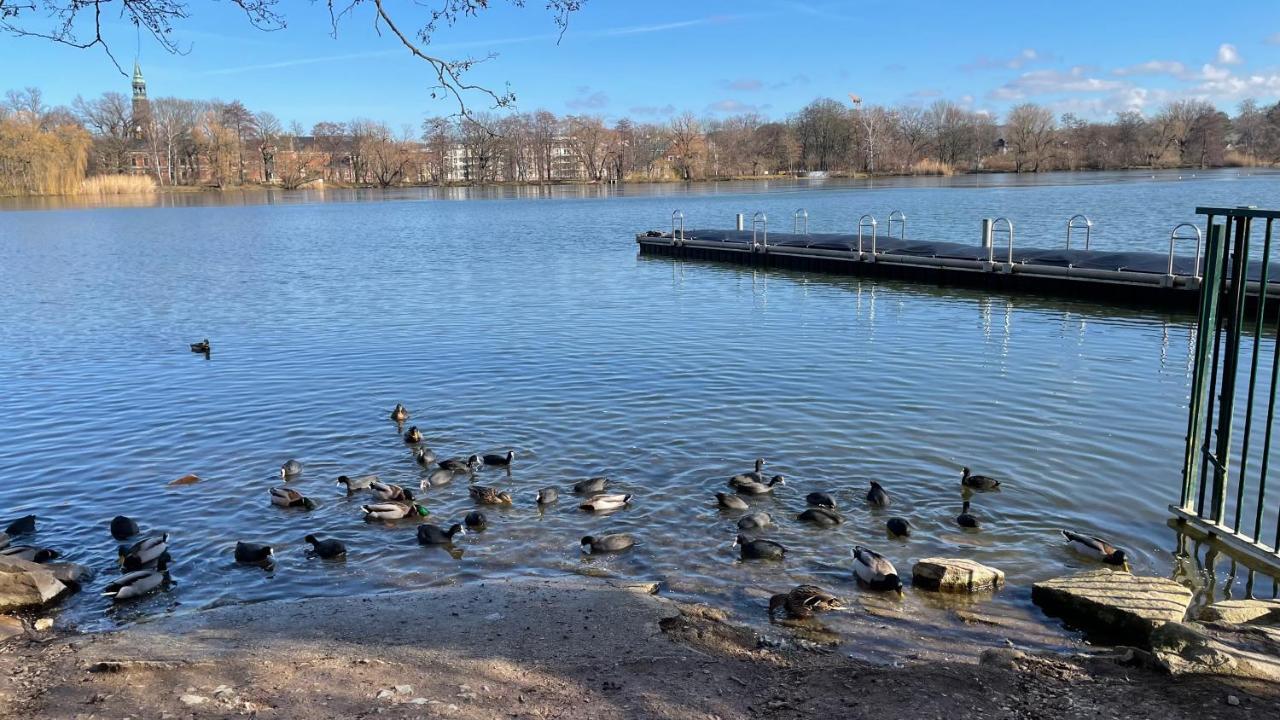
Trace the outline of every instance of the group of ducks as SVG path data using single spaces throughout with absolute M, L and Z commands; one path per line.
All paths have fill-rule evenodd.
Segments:
M 142 597 L 170 584 L 168 533 L 141 537 L 137 522 L 121 515 L 110 522 L 110 533 L 118 542 L 133 541 L 118 548 L 118 563 L 123 575 L 107 585 L 102 594 L 117 602 Z M 515 452 L 440 458 L 423 444 L 423 435 L 415 425 L 403 431 L 404 442 L 412 447 L 414 461 L 427 471 L 418 488 L 422 492 L 448 484 L 461 477 L 469 478 L 468 495 L 481 506 L 511 506 L 515 501 L 509 492 L 475 482 L 477 472 L 486 467 L 510 470 L 516 456 Z M 752 512 L 743 497 L 767 495 L 786 482 L 784 475 L 765 476 L 765 458 L 756 459 L 754 470 L 732 476 L 727 482 L 732 491 L 714 493 L 719 508 L 746 512 L 737 521 L 738 532 L 734 544 L 743 560 L 782 560 L 788 550 L 780 543 L 754 535 L 774 524 L 767 512 Z M 431 512 L 417 500 L 411 489 L 368 475 L 353 478 L 342 474 L 336 482 L 349 496 L 366 491 L 375 499 L 359 507 L 366 522 L 426 518 Z M 841 599 L 814 585 L 801 585 L 786 593 L 772 595 L 769 604 L 770 617 L 780 612 L 797 619 L 844 607 Z M 855 545 L 852 552 L 854 576 L 872 591 L 903 591 L 903 582 L 890 559 L 862 545 Z M 578 507 L 589 512 L 608 512 L 627 507 L 634 497 L 626 493 L 609 493 L 607 477 L 593 477 L 574 483 L 571 492 L 584 498 Z M 10 545 L 10 538 L 35 533 L 36 516 L 30 515 L 12 522 L 0 537 L 0 554 L 43 564 L 59 556 L 56 550 L 28 545 Z M 424 545 L 451 546 L 456 536 L 485 529 L 488 518 L 478 509 L 446 528 L 426 522 L 417 526 L 417 541 Z M 827 529 L 845 521 L 830 493 L 815 491 L 806 495 L 806 508 L 795 517 L 799 521 Z M 967 466 L 962 469 L 963 506 L 955 521 L 961 528 L 976 529 L 981 524 L 970 512 L 970 493 L 998 490 L 1001 482 L 991 477 L 973 474 Z M 1063 529 L 1062 534 L 1071 545 L 1108 564 L 1125 565 L 1125 553 L 1102 539 Z M 581 549 L 588 554 L 620 552 L 635 546 L 635 539 L 626 532 L 582 537 Z M 233 554 L 237 563 L 270 567 L 274 557 L 273 547 L 262 543 L 238 541 Z M 283 485 L 269 489 L 270 502 L 277 507 L 313 510 L 319 505 L 294 487 Z M 345 557 L 347 549 L 343 542 L 306 535 L 312 556 L 327 560 Z M 893 504 L 887 489 L 873 479 L 864 499 L 869 507 L 883 509 Z M 903 538 L 912 535 L 912 524 L 904 517 L 889 517 L 885 524 L 890 537 Z M 303 465 L 290 459 L 278 471 L 285 484 L 301 476 Z M 553 486 L 538 490 L 534 501 L 541 507 L 557 502 L 560 491 Z M 399 403 L 389 415 L 400 429 L 409 418 L 408 409 Z
M 818 586 L 805 584 L 771 597 L 768 612 L 772 616 L 782 611 L 791 618 L 802 619 L 819 612 L 843 608 L 843 601 Z M 766 461 L 758 457 L 754 470 L 731 477 L 727 482 L 733 493 L 715 492 L 716 504 L 724 510 L 749 511 L 750 507 L 742 497 L 768 494 L 786 482 L 783 475 L 766 476 L 763 471 Z M 739 531 L 734 544 L 743 559 L 782 560 L 787 552 L 786 547 L 775 541 L 751 536 L 773 525 L 771 517 L 766 512 L 748 512 L 737 521 Z M 892 562 L 882 554 L 857 544 L 852 550 L 854 574 L 863 585 L 873 591 L 903 591 L 903 582 Z M 977 529 L 982 524 L 970 511 L 972 493 L 998 490 L 1001 482 L 989 476 L 973 474 L 967 466 L 961 473 L 962 509 L 954 520 L 960 528 Z M 806 508 L 795 517 L 799 521 L 827 529 L 845 521 L 830 493 L 815 491 L 806 496 Z M 1124 566 L 1127 560 L 1124 552 L 1103 539 L 1079 532 L 1060 530 L 1063 537 L 1075 548 L 1107 564 Z M 871 479 L 865 498 L 866 503 L 870 508 L 883 509 L 893 504 L 890 495 L 880 482 Z M 911 535 L 912 525 L 907 518 L 889 517 L 885 524 L 889 537 L 904 538 Z

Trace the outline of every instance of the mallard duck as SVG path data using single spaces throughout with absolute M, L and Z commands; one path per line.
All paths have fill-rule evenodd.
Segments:
M 396 422 L 403 422 L 410 418 L 410 414 L 403 404 L 397 403 L 390 414 L 390 419 Z
M 290 459 L 281 466 L 280 471 L 281 478 L 285 479 L 289 479 L 301 474 L 303 470 L 302 464 L 298 461 L 294 459 Z
M 490 486 L 472 485 L 469 489 L 469 495 L 476 502 L 481 504 L 496 505 L 510 505 L 513 501 L 511 495 L 504 491 L 500 491 Z
M 842 600 L 814 585 L 800 585 L 786 593 L 776 594 L 771 597 L 769 603 L 769 614 L 772 618 L 778 610 L 784 610 L 788 616 L 794 619 L 804 619 L 818 613 L 841 609 L 845 607 Z
M 1060 530 L 1062 534 L 1074 549 L 1111 565 L 1124 566 L 1127 562 L 1127 557 L 1123 550 L 1118 549 L 1108 542 L 1100 538 L 1066 530 Z
M 263 564 L 269 562 L 273 556 L 273 548 L 269 545 L 257 543 L 238 541 L 234 551 L 234 557 L 237 563 L 248 564 Z
M 494 467 L 509 467 L 513 462 L 516 455 L 514 450 L 508 450 L 505 455 L 499 454 L 487 454 L 482 457 L 483 465 Z
M 631 535 L 623 533 L 616 533 L 597 537 L 588 535 L 582 538 L 581 545 L 583 552 L 590 554 L 608 553 L 622 551 L 632 547 L 635 543 Z
M 372 494 L 380 501 L 412 501 L 414 497 L 410 490 L 395 484 L 386 483 L 379 481 L 372 481 L 369 488 Z
M 749 507 L 745 500 L 735 494 L 720 492 L 715 494 L 719 507 L 726 509 L 739 511 L 748 509 Z
M 110 532 L 113 538 L 119 541 L 126 540 L 138 534 L 140 529 L 137 523 L 129 517 L 121 515 L 113 518 L 110 524 Z
M 468 513 L 464 518 L 464 524 L 466 528 L 472 531 L 476 531 L 483 530 L 487 524 L 487 520 L 485 516 L 482 512 L 476 510 Z
M 280 487 L 269 488 L 269 492 L 272 504 L 284 508 L 301 508 L 307 510 L 315 509 L 316 503 L 296 490 L 290 488 Z
M 890 496 L 880 483 L 874 480 L 870 480 L 870 488 L 866 496 L 867 503 L 873 507 L 887 507 L 891 502 Z
M 558 490 L 553 487 L 547 487 L 538 491 L 536 499 L 536 502 L 539 506 L 554 503 L 558 500 Z
M 740 533 L 735 540 L 734 546 L 740 548 L 740 554 L 743 559 L 758 559 L 779 560 L 783 559 L 787 549 L 779 543 L 763 539 L 750 539 Z
M 102 597 L 110 597 L 115 602 L 121 602 L 147 595 L 169 584 L 170 580 L 169 574 L 166 570 L 156 569 L 135 571 L 124 575 L 107 585 L 102 593 Z
M 3 532 L 10 537 L 15 537 L 35 533 L 37 516 L 32 513 L 12 521 Z
M 419 447 L 413 450 L 414 461 L 421 466 L 428 467 L 436 461 L 437 457 L 436 453 L 432 449 Z
M 312 546 L 312 552 L 318 557 L 322 559 L 332 559 L 342 557 L 346 555 L 347 551 L 345 544 L 338 540 L 334 539 L 328 539 L 322 540 L 313 535 L 308 534 L 303 540 Z
M 473 473 L 482 463 L 480 456 L 474 454 L 465 459 L 458 457 L 454 457 L 442 460 L 437 463 L 440 468 L 452 471 L 456 473 Z
M 901 592 L 902 588 L 902 583 L 892 563 L 882 555 L 862 546 L 855 546 L 852 551 L 854 563 L 854 572 L 858 579 L 873 590 L 895 590 Z
M 889 519 L 886 523 L 886 527 L 889 534 L 894 537 L 907 537 L 911 535 L 912 527 L 908 520 L 901 518 L 895 517 Z
M 206 354 L 210 353 L 211 349 L 209 338 L 202 341 L 194 343 L 190 343 L 190 349 L 192 353 Z
M 434 524 L 422 524 L 417 527 L 417 541 L 423 545 L 452 545 L 454 535 L 467 533 L 462 525 L 455 523 L 447 531 Z
M 422 517 L 428 516 L 430 514 L 428 509 L 418 503 L 399 501 L 373 503 L 361 506 L 365 520 L 398 520 L 412 515 Z
M 755 512 L 743 516 L 738 520 L 737 525 L 738 529 L 746 531 L 758 530 L 766 528 L 772 525 L 772 521 L 770 515 L 765 512 Z
M 956 518 L 956 523 L 961 527 L 975 529 L 980 527 L 980 523 L 978 519 L 969 512 L 970 506 L 970 501 L 964 500 L 962 504 L 962 512 Z
M 821 527 L 833 527 L 842 523 L 844 519 L 837 511 L 823 507 L 811 507 L 806 509 L 797 515 L 797 520 Z
M 366 475 L 355 478 L 351 478 L 345 475 L 340 475 L 337 479 L 336 484 L 344 486 L 347 495 L 349 496 L 360 490 L 365 490 L 370 488 L 373 483 L 378 481 L 378 475 Z
M 630 494 L 600 494 L 592 497 L 579 505 L 580 509 L 595 512 L 602 512 L 616 510 L 624 507 L 629 504 L 633 496 Z
M 431 472 L 424 478 L 420 481 L 420 489 L 425 490 L 431 487 L 439 487 L 452 482 L 460 474 L 453 471 L 441 468 L 437 468 Z
M 785 478 L 781 475 L 776 475 L 771 478 L 767 484 L 763 483 L 747 481 L 741 482 L 735 485 L 734 488 L 737 493 L 745 495 L 759 495 L 771 493 L 775 486 L 785 484 Z
M 592 494 L 601 493 L 604 491 L 609 480 L 607 477 L 599 476 L 576 482 L 573 486 L 573 492 L 576 494 Z
M 984 490 L 994 489 L 1000 487 L 1000 482 L 994 478 L 983 475 L 971 475 L 969 467 L 965 466 L 962 470 L 962 485 L 971 489 Z
M 12 545 L 0 550 L 0 555 L 23 560 L 39 564 L 46 563 L 59 557 L 60 553 L 53 549 L 33 546 L 19 545 Z
M 833 497 L 825 492 L 810 492 L 805 499 L 808 506 L 820 507 L 834 510 L 837 506 Z M 801 586 L 804 587 L 814 587 L 812 586 Z
M 141 539 L 128 548 L 121 548 L 118 552 L 119 564 L 126 570 L 137 570 L 155 562 L 167 552 L 168 532 L 162 534 Z
M 765 483 L 768 479 L 762 472 L 766 462 L 763 457 L 755 459 L 754 471 L 750 472 L 737 474 L 729 479 L 728 484 L 732 487 L 736 487 L 738 483 L 746 482 L 757 483 Z
M 416 444 L 422 442 L 423 438 L 421 431 L 419 430 L 417 426 L 411 426 L 404 434 L 403 438 L 405 443 L 410 444 Z

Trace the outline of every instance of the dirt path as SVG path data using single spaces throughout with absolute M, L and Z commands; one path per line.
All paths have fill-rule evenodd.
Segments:
M 894 667 L 873 666 L 812 649 L 763 647 L 754 633 L 728 623 L 718 611 L 678 605 L 647 593 L 650 588 L 582 578 L 475 584 L 396 595 L 242 605 L 157 620 L 114 633 L 11 644 L 0 651 L 0 715 L 7 718 L 241 717 L 286 718 L 727 718 L 950 718 L 961 712 L 968 718 L 1274 718 L 1280 715 L 1280 687 L 1197 678 L 1176 680 L 1101 660 L 1010 656 L 1009 651 L 984 664 L 961 660 Z

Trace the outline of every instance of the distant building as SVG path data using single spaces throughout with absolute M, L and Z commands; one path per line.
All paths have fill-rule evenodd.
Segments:
M 141 71 L 139 63 L 135 61 L 132 83 L 132 117 L 131 121 L 133 140 L 140 141 L 145 139 L 146 128 L 150 126 L 150 107 L 146 89 L 146 83 Z

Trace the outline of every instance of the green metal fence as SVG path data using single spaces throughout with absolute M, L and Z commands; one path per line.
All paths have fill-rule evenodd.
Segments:
M 1280 210 L 1262 210 L 1250 207 L 1226 208 L 1200 207 L 1195 212 L 1205 217 L 1207 239 L 1197 328 L 1180 504 L 1170 507 L 1177 518 L 1220 540 L 1228 548 L 1275 572 L 1280 566 L 1280 491 L 1267 492 L 1280 366 L 1280 311 L 1267 318 L 1267 303 L 1259 301 L 1279 293 L 1270 291 L 1271 265 L 1274 220 L 1280 219 Z

